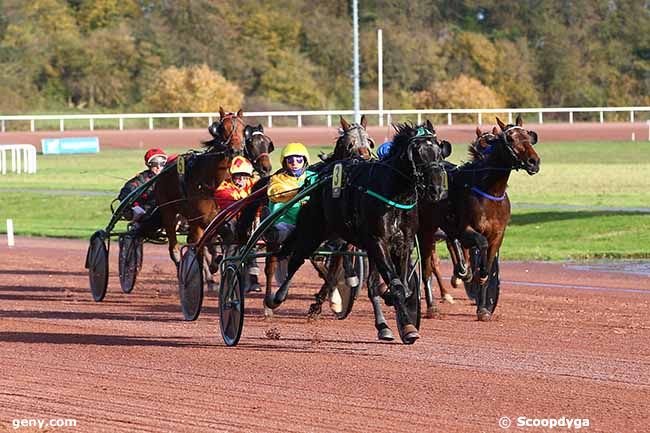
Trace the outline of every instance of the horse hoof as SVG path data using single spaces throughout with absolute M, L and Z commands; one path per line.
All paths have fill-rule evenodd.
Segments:
M 490 321 L 492 317 L 492 314 L 486 308 L 482 308 L 477 311 L 477 317 L 479 321 Z
M 309 319 L 311 320 L 315 320 L 319 319 L 322 311 L 321 305 L 317 303 L 313 303 L 310 307 L 307 314 Z
M 273 310 L 265 306 L 264 309 L 264 316 L 266 320 L 268 320 L 272 319 L 274 315 Z
M 416 327 L 411 324 L 406 324 L 401 330 L 401 336 L 403 344 L 413 344 L 419 337 L 419 333 Z
M 378 331 L 378 339 L 382 341 L 394 341 L 395 337 L 390 328 L 383 328 Z
M 425 318 L 432 319 L 437 317 L 438 315 L 438 311 L 436 307 L 434 306 L 430 307 L 428 307 L 425 314 Z
M 459 285 L 461 280 L 457 277 L 455 275 L 451 277 L 451 279 L 450 283 L 453 288 L 458 288 Z
M 456 303 L 455 302 L 453 296 L 448 293 L 443 296 L 443 301 L 452 304 Z
M 275 310 L 277 307 L 281 304 L 276 302 L 275 297 L 271 295 L 272 296 L 265 296 L 264 301 L 264 305 L 265 309 Z

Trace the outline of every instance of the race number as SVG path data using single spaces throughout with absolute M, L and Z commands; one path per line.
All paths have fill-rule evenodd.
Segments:
M 177 164 L 177 171 L 179 175 L 184 175 L 185 173 L 185 161 L 184 157 L 180 156 L 178 159 Z
M 332 184 L 332 198 L 339 198 L 341 194 L 342 182 L 343 171 L 343 167 L 341 163 L 337 163 L 334 167 L 333 171 Z

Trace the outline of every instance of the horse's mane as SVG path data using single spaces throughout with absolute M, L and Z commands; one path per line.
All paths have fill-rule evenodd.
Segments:
M 403 123 L 393 124 L 393 128 L 394 128 L 396 132 L 393 138 L 393 144 L 387 157 L 390 158 L 399 154 L 408 146 L 410 139 L 415 136 L 419 127 L 424 127 L 424 125 L 415 125 L 409 122 Z

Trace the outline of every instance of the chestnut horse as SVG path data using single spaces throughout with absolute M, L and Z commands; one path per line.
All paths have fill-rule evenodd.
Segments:
M 174 161 L 176 169 L 170 167 L 159 174 L 155 188 L 156 200 L 161 213 L 163 223 L 168 239 L 170 257 L 178 267 L 180 261 L 180 253 L 176 236 L 177 214 L 185 217 L 189 224 L 188 244 L 200 240 L 204 230 L 217 213 L 217 208 L 213 197 L 214 191 L 224 179 L 229 176 L 229 168 L 232 157 L 245 151 L 243 112 L 240 110 L 236 113 L 227 113 L 220 107 L 220 120 L 212 124 L 208 129 L 213 139 L 202 144 L 206 149 L 203 153 L 192 152 L 181 155 Z
M 511 171 L 523 169 L 531 176 L 539 172 L 540 158 L 532 146 L 537 142 L 537 133 L 524 129 L 522 118 L 518 116 L 515 124 L 505 124 L 497 117 L 499 129 L 495 128 L 492 134 L 484 134 L 477 128 L 477 140 L 469 148 L 471 161 L 450 171 L 450 185 L 448 199 L 432 205 L 420 207 L 420 229 L 418 234 L 424 267 L 423 277 L 429 315 L 435 310 L 430 283 L 435 264 L 435 235 L 438 228 L 442 228 L 448 237 L 448 244 L 454 265 L 454 277 L 469 282 L 473 279 L 477 279 L 479 290 L 475 295 L 477 302 L 477 318 L 482 321 L 490 320 L 496 304 L 498 293 L 488 293 L 488 288 L 499 282 L 488 283 L 488 275 L 498 267 L 496 260 L 511 213 L 510 201 L 506 192 L 507 184 Z M 479 274 L 475 275 L 463 265 L 471 247 L 477 253 L 472 261 L 473 267 Z M 444 297 L 447 292 L 441 284 L 441 292 Z M 459 242 L 464 250 L 459 249 Z

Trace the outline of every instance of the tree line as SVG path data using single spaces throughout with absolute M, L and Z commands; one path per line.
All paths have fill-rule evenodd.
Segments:
M 349 108 L 352 104 L 352 27 L 351 0 L 217 0 L 0 0 L 0 114 L 42 111 L 216 111 L 219 104 L 232 111 L 242 106 L 248 110 Z M 458 108 L 650 105 L 650 2 L 640 0 L 359 0 L 362 108 L 377 108 L 377 29 L 383 29 L 384 108 Z

